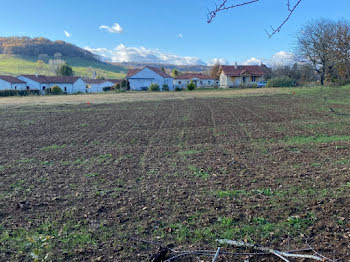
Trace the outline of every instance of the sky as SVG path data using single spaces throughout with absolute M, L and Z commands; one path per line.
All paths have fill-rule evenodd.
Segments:
M 324 18 L 335 19 L 350 19 L 350 0 L 303 0 L 281 32 L 269 38 L 264 30 L 271 26 L 276 27 L 284 20 L 288 13 L 286 4 L 287 0 L 262 0 L 251 5 L 220 12 L 211 24 L 207 23 L 208 10 L 213 9 L 220 0 L 15 0 L 0 0 L 0 36 L 17 36 L 44 37 L 54 40 L 62 40 L 72 43 L 101 55 L 104 59 L 116 62 L 148 62 L 182 64 L 211 64 L 216 61 L 227 64 L 256 64 L 263 62 L 268 64 L 275 63 L 282 63 L 290 61 L 295 45 L 296 36 L 302 25 L 313 19 Z M 240 0 L 227 0 L 233 4 L 243 2 Z M 292 5 L 298 0 L 291 0 Z

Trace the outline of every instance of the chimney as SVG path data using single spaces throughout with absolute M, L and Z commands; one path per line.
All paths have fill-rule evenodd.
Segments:
M 234 66 L 236 70 L 238 69 L 238 65 L 236 61 L 235 64 L 235 66 Z

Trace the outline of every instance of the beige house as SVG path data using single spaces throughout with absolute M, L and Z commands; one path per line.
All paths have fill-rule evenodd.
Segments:
M 259 65 L 239 65 L 221 65 L 219 69 L 218 73 L 220 77 L 220 87 L 225 88 L 229 88 L 241 86 L 248 86 L 254 83 L 257 83 L 264 80 L 264 73 L 263 68 L 266 65 L 257 66 Z

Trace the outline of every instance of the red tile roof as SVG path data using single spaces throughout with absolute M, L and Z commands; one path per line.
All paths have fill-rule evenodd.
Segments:
M 11 76 L 0 76 L 0 79 L 10 83 L 14 84 L 27 83 L 15 77 Z
M 143 69 L 128 69 L 128 72 L 126 77 L 129 78 L 133 76 L 142 70 Z
M 145 67 L 141 69 L 129 69 L 127 74 L 127 78 L 129 78 L 133 76 L 139 72 L 145 69 L 146 68 L 150 69 L 151 70 L 164 78 L 172 78 L 171 76 L 164 72 L 160 69 L 156 67 L 148 66 Z
M 196 78 L 204 80 L 217 80 L 214 78 L 210 77 L 210 76 L 199 73 L 188 73 L 181 75 L 175 78 L 178 79 L 192 79 Z
M 88 84 L 101 84 L 106 82 L 110 82 L 114 83 L 113 82 L 108 80 L 102 79 L 83 79 L 84 82 Z
M 106 79 L 106 80 L 111 82 L 115 84 L 123 82 L 122 81 L 122 79 Z
M 72 84 L 76 82 L 79 78 L 80 77 L 68 76 L 55 76 L 33 75 L 20 75 L 22 76 L 30 79 L 39 83 L 67 83 Z
M 264 74 L 264 73 L 261 67 L 257 65 L 238 65 L 237 67 L 235 66 L 221 65 L 219 73 L 221 70 L 228 76 L 240 76 L 246 74 L 253 76 L 263 76 Z

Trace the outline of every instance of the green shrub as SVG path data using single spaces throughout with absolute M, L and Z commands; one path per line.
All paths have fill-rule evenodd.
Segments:
M 112 89 L 112 87 L 103 87 L 103 91 L 105 92 L 113 90 Z
M 169 91 L 169 86 L 167 84 L 163 84 L 162 87 L 162 91 Z
M 45 93 L 48 94 L 57 95 L 61 95 L 63 93 L 62 89 L 58 86 L 53 86 L 49 88 L 47 88 L 45 89 Z
M 193 90 L 196 88 L 196 84 L 192 81 L 188 84 L 187 85 L 188 90 L 192 91 Z
M 279 77 L 273 78 L 268 81 L 267 87 L 292 87 L 296 86 L 296 82 L 293 79 L 286 76 L 282 76 L 284 77 Z
M 258 84 L 257 86 L 257 83 L 251 83 L 249 87 L 252 88 L 257 88 Z
M 154 83 L 153 83 L 149 86 L 149 90 L 153 92 L 161 91 L 160 90 L 160 86 L 158 84 Z
M 114 89 L 119 90 L 121 89 L 121 87 L 120 83 L 117 83 L 114 88 Z
M 183 89 L 181 87 L 177 86 L 176 85 L 174 90 L 177 91 L 182 91 Z
M 18 91 L 16 90 L 0 90 L 0 97 L 15 96 L 19 95 L 18 94 Z

